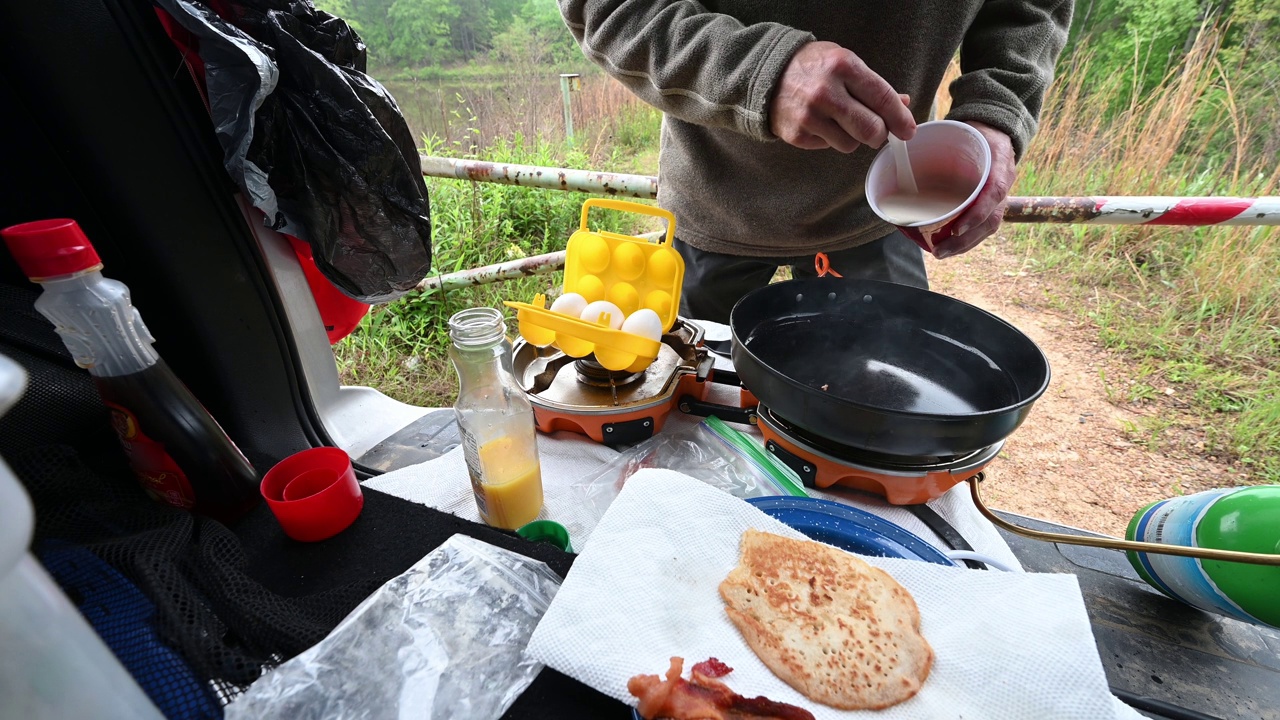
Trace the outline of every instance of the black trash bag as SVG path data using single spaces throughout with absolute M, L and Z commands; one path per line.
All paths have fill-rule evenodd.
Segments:
M 210 109 L 228 173 L 266 216 L 267 225 L 310 243 L 319 270 L 345 294 L 366 304 L 389 301 L 411 289 L 427 275 L 431 266 L 429 202 L 413 137 L 394 99 L 382 85 L 365 74 L 367 48 L 345 21 L 315 9 L 308 0 L 229 0 L 213 3 L 230 17 L 224 18 L 200 0 L 152 0 L 198 40 Z

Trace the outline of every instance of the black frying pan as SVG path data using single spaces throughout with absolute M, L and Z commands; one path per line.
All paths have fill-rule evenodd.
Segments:
M 744 386 L 777 415 L 806 432 L 859 450 L 901 457 L 949 457 L 967 454 L 1003 440 L 1022 423 L 1035 400 L 1046 390 L 1050 375 L 1047 359 L 1033 341 L 1005 321 L 981 309 L 940 294 L 885 282 L 824 277 L 772 284 L 745 295 L 731 311 L 732 359 Z

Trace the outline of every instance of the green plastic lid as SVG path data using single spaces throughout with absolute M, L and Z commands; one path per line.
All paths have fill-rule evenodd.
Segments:
M 548 520 L 537 520 L 520 528 L 515 532 L 520 536 L 531 541 L 548 543 L 566 552 L 572 553 L 569 533 L 564 526 L 556 522 Z

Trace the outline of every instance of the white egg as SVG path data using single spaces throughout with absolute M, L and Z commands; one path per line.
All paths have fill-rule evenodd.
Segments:
M 580 318 L 588 303 L 584 297 L 577 293 L 566 293 L 555 299 L 550 307 L 550 311 L 571 316 L 575 318 Z
M 663 328 L 661 319 L 656 312 L 648 308 L 642 308 L 628 316 L 621 326 L 621 331 L 656 341 L 661 339 Z
M 593 323 L 598 323 L 599 317 L 602 313 L 609 313 L 609 325 L 612 329 L 619 330 L 624 320 L 624 315 L 617 305 L 608 301 L 601 300 L 593 302 L 587 305 L 580 316 L 580 319 Z

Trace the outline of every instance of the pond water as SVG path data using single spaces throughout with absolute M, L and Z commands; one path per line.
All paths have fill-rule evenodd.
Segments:
M 478 137 L 483 145 L 493 138 L 521 132 L 526 136 L 564 137 L 563 109 L 558 75 L 552 74 L 548 77 L 515 77 L 479 79 L 473 82 L 397 80 L 383 82 L 396 100 L 411 130 L 421 146 L 425 137 L 434 136 L 444 141 L 443 154 L 462 152 Z

